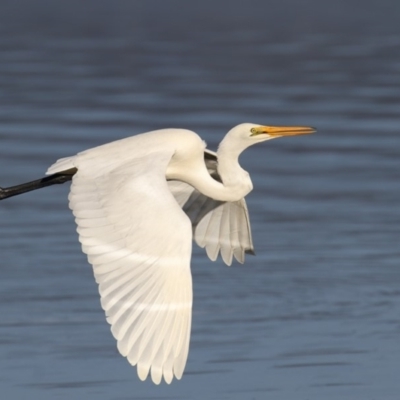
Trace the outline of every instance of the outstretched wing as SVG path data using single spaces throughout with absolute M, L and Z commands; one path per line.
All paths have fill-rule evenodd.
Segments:
M 231 265 L 233 256 L 241 263 L 244 263 L 245 253 L 254 254 L 249 217 L 245 199 L 233 202 L 223 202 L 212 199 L 202 194 L 191 186 L 182 181 L 168 181 L 169 188 L 178 203 L 189 217 L 192 222 L 193 232 L 194 239 L 199 246 L 206 249 L 207 254 L 211 260 L 215 261 L 220 251 L 223 260 L 227 265 Z M 216 180 L 221 181 L 217 171 L 217 158 L 216 153 L 205 149 L 205 162 L 211 176 Z
M 174 377 L 181 379 L 187 359 L 191 324 L 192 286 L 190 266 L 192 234 L 190 221 L 177 204 L 168 187 L 165 177 L 166 166 L 173 155 L 161 152 L 150 157 L 137 158 L 131 162 L 105 172 L 90 166 L 90 159 L 80 167 L 73 179 L 69 198 L 70 206 L 75 216 L 82 248 L 92 265 L 101 297 L 101 303 L 121 354 L 133 365 L 137 365 L 138 375 L 143 380 L 151 373 L 152 380 L 158 384 L 163 377 L 168 384 Z

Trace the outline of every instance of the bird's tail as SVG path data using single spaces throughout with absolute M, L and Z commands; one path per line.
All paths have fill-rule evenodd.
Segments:
M 46 172 L 46 175 L 50 175 L 72 169 L 76 168 L 75 167 L 73 160 L 74 161 L 75 156 L 71 156 L 73 157 L 60 158 L 62 159 L 57 160 L 54 164 L 50 166 Z

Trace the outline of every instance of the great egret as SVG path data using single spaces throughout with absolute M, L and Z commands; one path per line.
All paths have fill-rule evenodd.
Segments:
M 238 157 L 248 146 L 275 138 L 312 133 L 315 129 L 308 127 L 275 127 L 244 123 L 230 130 L 220 144 L 217 153 L 205 149 L 206 145 L 196 133 L 181 129 L 165 129 L 146 133 L 113 142 L 81 152 L 74 156 L 60 159 L 48 169 L 46 178 L 25 184 L 0 190 L 0 199 L 72 179 L 69 203 L 75 218 L 82 248 L 93 267 L 101 298 L 101 303 L 120 352 L 132 365 L 136 365 L 139 378 L 144 381 L 150 372 L 153 382 L 159 384 L 163 378 L 169 384 L 174 377 L 181 379 L 187 360 L 191 325 L 192 289 L 190 266 L 192 239 L 205 248 L 210 259 L 215 260 L 220 252 L 225 263 L 230 265 L 233 257 L 243 264 L 245 253 L 253 251 L 247 208 L 244 198 L 253 188 L 249 174 L 239 166 Z

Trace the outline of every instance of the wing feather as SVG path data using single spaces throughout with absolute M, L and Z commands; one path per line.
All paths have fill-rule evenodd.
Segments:
M 75 216 L 83 251 L 88 255 L 88 260 L 92 264 L 101 299 L 101 304 L 104 309 L 119 351 L 133 365 L 137 365 L 138 377 L 144 381 L 150 372 L 153 381 L 158 384 L 164 378 L 167 383 L 171 382 L 174 376 L 179 379 L 182 375 L 186 363 L 190 336 L 192 296 L 192 287 L 190 271 L 191 241 L 191 223 L 169 191 L 165 176 L 166 167 L 172 155 L 163 151 L 153 157 L 142 158 L 120 166 L 93 168 L 100 162 L 88 153 L 67 162 L 78 168 L 78 172 L 74 175 L 69 199 L 71 208 Z
M 213 212 L 213 216 L 209 219 L 205 233 L 205 238 L 207 238 L 206 251 L 209 258 L 213 261 L 217 259 L 220 248 L 220 241 L 219 243 L 221 220 L 223 211 L 223 207 L 217 207 Z
M 230 239 L 231 234 L 230 229 L 231 231 L 230 224 L 230 214 L 232 214 L 231 207 L 231 202 L 224 207 L 222 211 L 220 231 L 220 238 L 219 240 L 221 244 L 220 248 L 221 256 L 226 265 L 230 266 L 232 262 L 233 253 L 232 248 L 232 243 Z

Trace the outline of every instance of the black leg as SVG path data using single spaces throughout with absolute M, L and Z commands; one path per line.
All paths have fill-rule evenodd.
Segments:
M 78 170 L 74 168 L 68 170 L 45 177 L 41 179 L 10 187 L 6 188 L 0 188 L 0 200 L 4 199 L 38 189 L 56 184 L 61 184 L 71 180 L 73 176 Z

